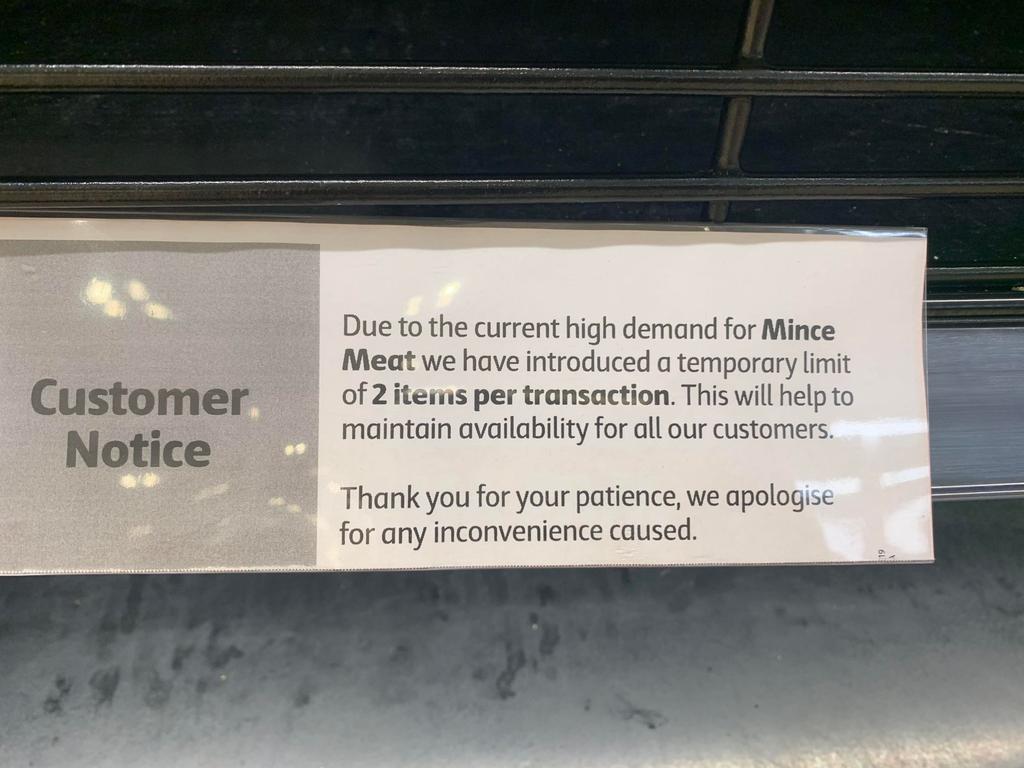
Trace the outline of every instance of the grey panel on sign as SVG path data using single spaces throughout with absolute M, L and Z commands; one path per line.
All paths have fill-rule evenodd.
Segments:
M 0 536 L 0 562 L 9 568 L 60 569 L 148 568 L 273 567 L 314 564 L 318 406 L 318 248 L 314 246 L 1 241 L 0 254 L 0 322 L 5 340 L 0 352 L 0 416 L 0 461 L 5 479 L 0 511 L 8 536 Z M 29 407 L 33 385 L 46 377 L 72 389 L 108 388 L 118 381 L 130 388 L 248 389 L 236 415 L 44 416 Z M 131 462 L 118 469 L 65 466 L 69 430 L 99 432 L 99 442 L 129 440 L 138 432 L 150 437 L 155 428 L 163 441 L 204 439 L 212 448 L 210 466 L 167 472 L 157 467 L 137 468 Z M 47 391 L 49 408 L 58 404 L 56 387 Z M 286 446 L 302 444 L 302 451 L 285 454 Z

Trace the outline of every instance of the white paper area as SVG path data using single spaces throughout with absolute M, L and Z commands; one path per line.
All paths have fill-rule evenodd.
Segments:
M 927 424 L 923 378 L 921 303 L 926 241 L 919 238 L 871 238 L 694 232 L 438 229 L 417 231 L 401 245 L 323 253 L 321 269 L 321 383 L 318 565 L 330 567 L 418 567 L 520 565 L 639 565 L 926 560 L 932 559 Z M 515 356 L 525 368 L 527 354 L 642 356 L 670 361 L 671 373 L 466 372 L 463 355 L 490 355 L 494 366 Z M 528 405 L 526 387 L 583 390 L 622 388 L 669 393 L 667 406 Z M 346 348 L 384 355 L 455 356 L 455 372 L 342 370 Z M 785 360 L 785 373 L 680 373 L 678 355 L 706 358 Z M 452 439 L 351 439 L 360 428 L 385 422 L 452 427 Z M 718 335 L 714 340 L 623 339 L 633 318 L 646 323 L 694 324 Z M 834 341 L 762 341 L 765 318 L 835 326 Z M 466 390 L 468 405 L 393 405 L 395 383 L 413 388 Z M 561 339 L 483 338 L 498 323 L 560 321 Z M 488 438 L 475 431 L 511 420 L 559 427 L 553 438 Z M 776 489 L 776 502 L 795 491 L 833 494 L 832 504 L 743 504 L 743 495 Z M 796 424 L 818 436 L 810 438 L 715 439 L 750 421 L 777 435 Z M 568 318 L 609 322 L 617 338 L 566 338 Z M 392 336 L 344 335 L 345 315 L 395 323 Z M 677 504 L 653 507 L 599 492 L 615 489 L 675 493 Z M 367 403 L 381 383 L 388 405 L 346 406 L 339 395 L 364 383 Z M 846 356 L 849 374 L 805 374 L 804 355 L 830 362 Z M 466 338 L 430 338 L 430 318 L 466 322 Z M 738 406 L 736 393 L 755 389 L 765 383 L 774 405 Z M 563 533 L 588 541 L 544 541 L 544 523 L 577 527 Z M 780 385 L 794 398 L 820 396 L 828 401 L 819 407 L 780 404 Z M 675 541 L 649 541 L 650 525 L 677 526 Z M 400 336 L 398 318 L 425 323 L 421 337 Z M 459 493 L 460 497 L 432 511 L 427 491 Z M 753 329 L 752 339 L 724 339 L 727 324 Z M 511 403 L 473 407 L 478 398 L 497 390 Z M 852 392 L 853 405 L 835 406 L 832 388 Z M 405 491 L 396 498 L 357 500 L 364 492 Z M 696 499 L 709 491 L 721 494 L 717 506 Z M 637 437 L 637 430 L 660 430 L 662 438 Z M 598 430 L 599 419 L 623 436 Z M 540 504 L 522 504 L 531 490 Z M 601 526 L 600 541 L 589 540 L 595 526 Z

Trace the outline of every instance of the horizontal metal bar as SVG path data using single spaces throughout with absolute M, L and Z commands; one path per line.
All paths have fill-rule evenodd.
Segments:
M 933 486 L 932 497 L 935 501 L 973 501 L 1024 498 L 1024 483 L 1007 483 L 1003 484 L 951 486 Z
M 936 277 L 935 273 L 945 270 L 929 270 L 927 277 L 928 288 L 927 315 L 929 327 L 950 328 L 959 327 L 982 328 L 1009 327 L 1024 328 L 1024 294 L 1017 284 L 995 283 L 985 286 L 979 281 L 972 282 L 972 276 L 969 270 L 963 283 L 949 283 L 949 276 Z
M 930 271 L 928 276 L 929 284 L 938 287 L 987 284 L 1003 284 L 1017 286 L 1024 286 L 1024 267 L 1016 265 L 994 265 L 992 266 L 950 267 L 936 268 Z
M 1007 292 L 977 295 L 936 294 L 931 292 L 926 304 L 928 322 L 930 327 L 986 327 L 1007 326 L 1024 327 L 1024 294 Z M 933 289 L 931 277 L 929 274 L 929 288 Z
M 0 180 L 0 206 L 14 209 L 42 205 L 52 208 L 122 206 L 217 206 L 413 204 L 663 201 L 825 199 L 880 199 L 954 197 L 1024 197 L 1024 177 L 822 177 L 704 176 L 642 177 L 428 178 L 348 178 L 133 180 Z
M 1024 96 L 1024 73 L 849 71 L 677 68 L 604 68 L 580 67 L 404 65 L 285 66 L 270 65 L 91 65 L 57 64 L 9 65 L 0 65 L 0 92 L 106 91 L 325 92 L 537 93 L 618 94 L 848 96 L 920 95 L 943 96 Z

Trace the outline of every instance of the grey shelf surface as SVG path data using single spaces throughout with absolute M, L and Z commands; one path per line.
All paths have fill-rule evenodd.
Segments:
M 778 766 L 1020 766 L 1024 761 L 1021 715 L 1024 710 L 1024 561 L 1024 519 L 1019 501 L 936 507 L 936 565 L 638 570 L 544 570 L 423 573 L 16 578 L 0 579 L 0 674 L 5 682 L 0 704 L 0 763 L 15 766 L 273 766 L 632 766 L 705 768 Z

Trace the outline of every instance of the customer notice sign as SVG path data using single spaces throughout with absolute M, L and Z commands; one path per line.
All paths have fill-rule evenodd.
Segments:
M 926 243 L 923 231 L 735 230 L 678 227 L 344 224 L 0 218 L 0 573 L 245 570 L 920 562 L 933 559 L 922 312 Z

